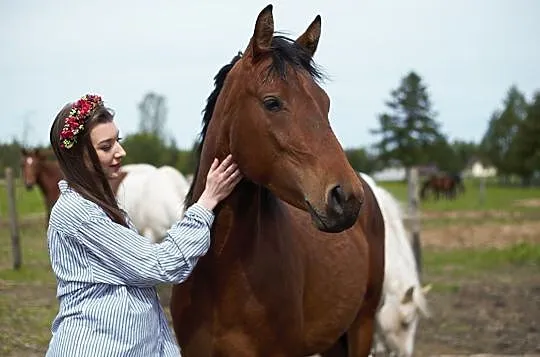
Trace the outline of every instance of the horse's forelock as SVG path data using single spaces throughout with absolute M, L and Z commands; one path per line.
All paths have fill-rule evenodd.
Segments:
M 302 69 L 306 71 L 314 81 L 319 81 L 326 78 L 319 66 L 315 63 L 311 54 L 304 48 L 297 43 L 292 39 L 277 33 L 272 39 L 271 52 L 272 61 L 268 68 L 268 75 L 276 75 L 285 80 L 287 77 L 288 68 L 292 68 L 293 70 Z

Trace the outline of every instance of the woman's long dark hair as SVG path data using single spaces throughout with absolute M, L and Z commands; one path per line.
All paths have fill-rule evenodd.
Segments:
M 70 112 L 73 104 L 69 102 L 57 115 L 52 125 L 50 132 L 50 142 L 65 179 L 69 186 L 85 198 L 99 205 L 113 221 L 124 226 L 128 226 L 123 211 L 119 208 L 114 194 L 111 188 L 107 178 L 101 166 L 96 152 L 92 144 L 90 137 L 90 132 L 97 124 L 111 122 L 114 118 L 114 113 L 103 105 L 99 105 L 91 112 L 86 120 L 83 130 L 77 136 L 77 142 L 69 149 L 60 147 L 60 133 Z

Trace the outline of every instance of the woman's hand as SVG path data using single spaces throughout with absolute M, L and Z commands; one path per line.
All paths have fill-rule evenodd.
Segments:
M 220 164 L 217 158 L 214 160 L 207 175 L 206 186 L 198 201 L 198 203 L 202 205 L 209 210 L 213 210 L 218 203 L 229 195 L 242 178 L 242 176 L 236 164 L 232 159 L 232 155 L 229 154 Z

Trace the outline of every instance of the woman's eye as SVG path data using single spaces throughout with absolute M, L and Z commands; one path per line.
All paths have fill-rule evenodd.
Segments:
M 280 99 L 276 97 L 268 97 L 264 99 L 263 103 L 266 109 L 272 112 L 276 112 L 282 109 L 282 103 Z

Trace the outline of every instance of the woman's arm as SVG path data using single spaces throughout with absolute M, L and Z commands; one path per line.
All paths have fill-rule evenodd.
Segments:
M 197 203 L 187 209 L 182 220 L 173 225 L 162 242 L 158 243 L 151 243 L 148 239 L 125 227 L 114 222 L 105 215 L 96 215 L 83 222 L 77 232 L 77 238 L 90 254 L 90 259 L 94 281 L 100 283 L 121 284 L 141 286 L 153 286 L 160 282 L 181 283 L 187 278 L 195 266 L 198 259 L 206 253 L 210 244 L 210 230 L 214 217 L 213 213 Z
M 216 158 L 208 171 L 205 189 L 196 203 L 187 209 L 181 221 L 172 226 L 162 243 L 153 244 L 146 238 L 127 228 L 114 222 L 102 211 L 97 212 L 82 223 L 77 232 L 77 237 L 91 254 L 92 274 L 96 282 L 145 286 L 151 286 L 160 282 L 181 283 L 189 276 L 199 258 L 206 253 L 210 245 L 210 229 L 214 219 L 213 208 L 222 200 L 229 195 L 242 177 L 230 154 L 220 165 Z

